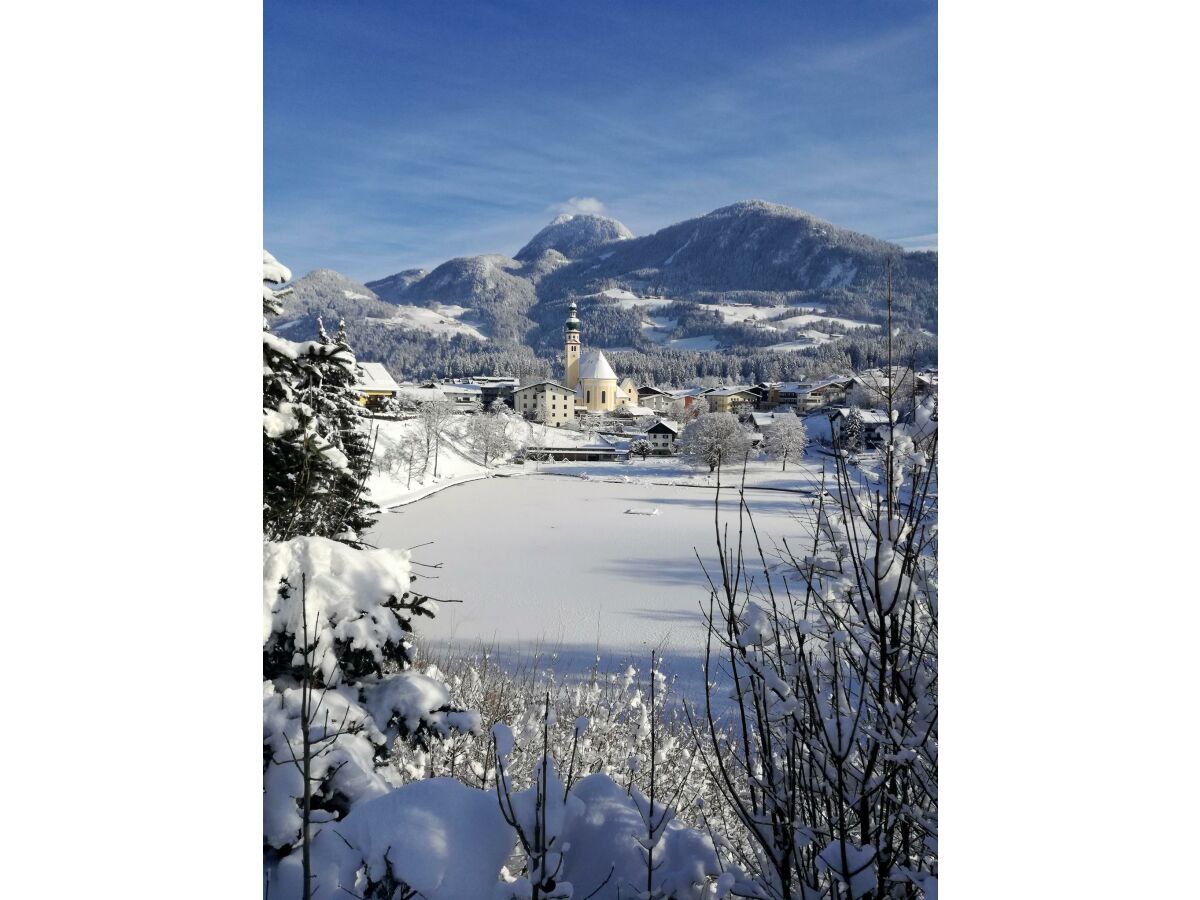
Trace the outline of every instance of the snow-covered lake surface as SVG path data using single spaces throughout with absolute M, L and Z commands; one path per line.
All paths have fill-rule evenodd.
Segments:
M 421 646 L 470 652 L 487 645 L 503 659 L 524 661 L 539 653 L 563 676 L 586 672 L 599 652 L 604 668 L 660 650 L 683 680 L 698 683 L 706 633 L 700 608 L 708 606 L 709 588 L 695 554 L 716 567 L 714 489 L 680 484 L 656 484 L 653 460 L 629 482 L 546 474 L 487 479 L 454 486 L 383 516 L 368 539 L 379 546 L 414 549 L 414 560 L 437 569 L 418 566 L 417 589 L 445 601 L 434 621 L 421 620 L 416 638 Z M 768 547 L 786 538 L 793 547 L 808 534 L 810 497 L 797 493 L 753 489 L 746 492 L 759 531 Z M 723 488 L 719 518 L 736 534 L 738 513 L 736 490 Z M 805 475 L 762 472 L 758 481 L 805 490 L 813 485 Z M 678 476 L 678 466 L 671 461 L 663 471 Z M 576 464 L 575 473 L 588 470 L 587 464 Z

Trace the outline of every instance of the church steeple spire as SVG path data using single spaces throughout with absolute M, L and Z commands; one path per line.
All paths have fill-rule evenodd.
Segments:
M 579 363 L 581 350 L 580 331 L 581 323 L 577 316 L 577 304 L 572 300 L 569 307 L 569 316 L 564 324 L 565 336 L 565 386 L 573 390 L 578 384 Z

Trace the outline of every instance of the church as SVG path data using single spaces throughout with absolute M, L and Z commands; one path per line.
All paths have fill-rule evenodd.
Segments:
M 616 373 L 601 350 L 583 352 L 576 304 L 572 301 L 565 329 L 564 382 L 544 381 L 518 387 L 513 394 L 513 408 L 527 419 L 558 427 L 573 421 L 578 415 L 602 415 L 626 407 L 638 407 L 638 390 L 629 377 L 619 383 Z
M 616 374 L 603 352 L 597 349 L 583 352 L 580 336 L 580 321 L 577 315 L 577 304 L 572 300 L 569 309 L 569 316 L 565 323 L 565 388 L 574 392 L 576 413 L 603 413 L 612 412 L 622 406 L 638 406 L 638 393 L 633 381 L 627 378 L 619 384 Z

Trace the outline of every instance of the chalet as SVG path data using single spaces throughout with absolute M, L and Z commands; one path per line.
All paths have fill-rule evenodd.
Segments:
M 400 388 L 382 363 L 364 362 L 358 364 L 357 375 L 354 390 L 359 398 L 359 402 L 370 409 L 381 409 L 386 401 L 396 397 Z
M 575 419 L 575 392 L 555 381 L 542 381 L 534 384 L 522 386 L 514 389 L 512 397 L 514 410 L 520 415 L 529 420 L 558 427 Z
M 672 392 L 672 400 L 683 400 L 685 410 L 691 409 L 696 402 L 701 402 L 703 397 L 708 393 L 704 388 L 690 388 Z
M 483 399 L 482 389 L 476 384 L 440 383 L 440 387 L 447 400 L 458 406 L 465 406 L 482 405 Z
M 660 413 L 667 412 L 671 403 L 676 399 L 671 393 L 648 385 L 643 385 L 637 389 L 640 405 L 654 410 Z
M 854 379 L 845 377 L 837 377 L 823 380 L 802 382 L 784 382 L 771 386 L 770 405 L 793 407 L 797 412 L 803 412 L 823 406 L 844 401 L 848 390 Z
M 647 429 L 647 439 L 651 446 L 652 452 L 658 455 L 670 455 L 674 453 L 681 428 L 678 423 L 668 420 L 660 420 Z
M 759 399 L 757 395 L 748 388 L 744 387 L 729 387 L 727 388 L 715 388 L 705 393 L 710 412 L 725 412 L 739 414 L 753 410 Z
M 882 444 L 888 440 L 890 429 L 890 421 L 886 410 L 858 410 L 863 426 L 862 439 L 864 447 Z M 827 416 L 829 423 L 830 443 L 840 442 L 842 432 L 851 410 L 848 406 L 828 409 Z

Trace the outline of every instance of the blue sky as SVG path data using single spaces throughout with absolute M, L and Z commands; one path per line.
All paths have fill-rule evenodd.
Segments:
M 266 0 L 264 26 L 264 245 L 298 274 L 323 266 L 364 281 L 416 266 L 430 268 L 452 257 L 491 252 L 513 254 L 559 211 L 601 211 L 643 234 L 736 201 L 756 198 L 795 206 L 843 226 L 914 247 L 937 246 L 937 131 L 936 4 L 922 0 L 859 0 L 590 2 L 507 0 L 503 2 L 306 2 Z

